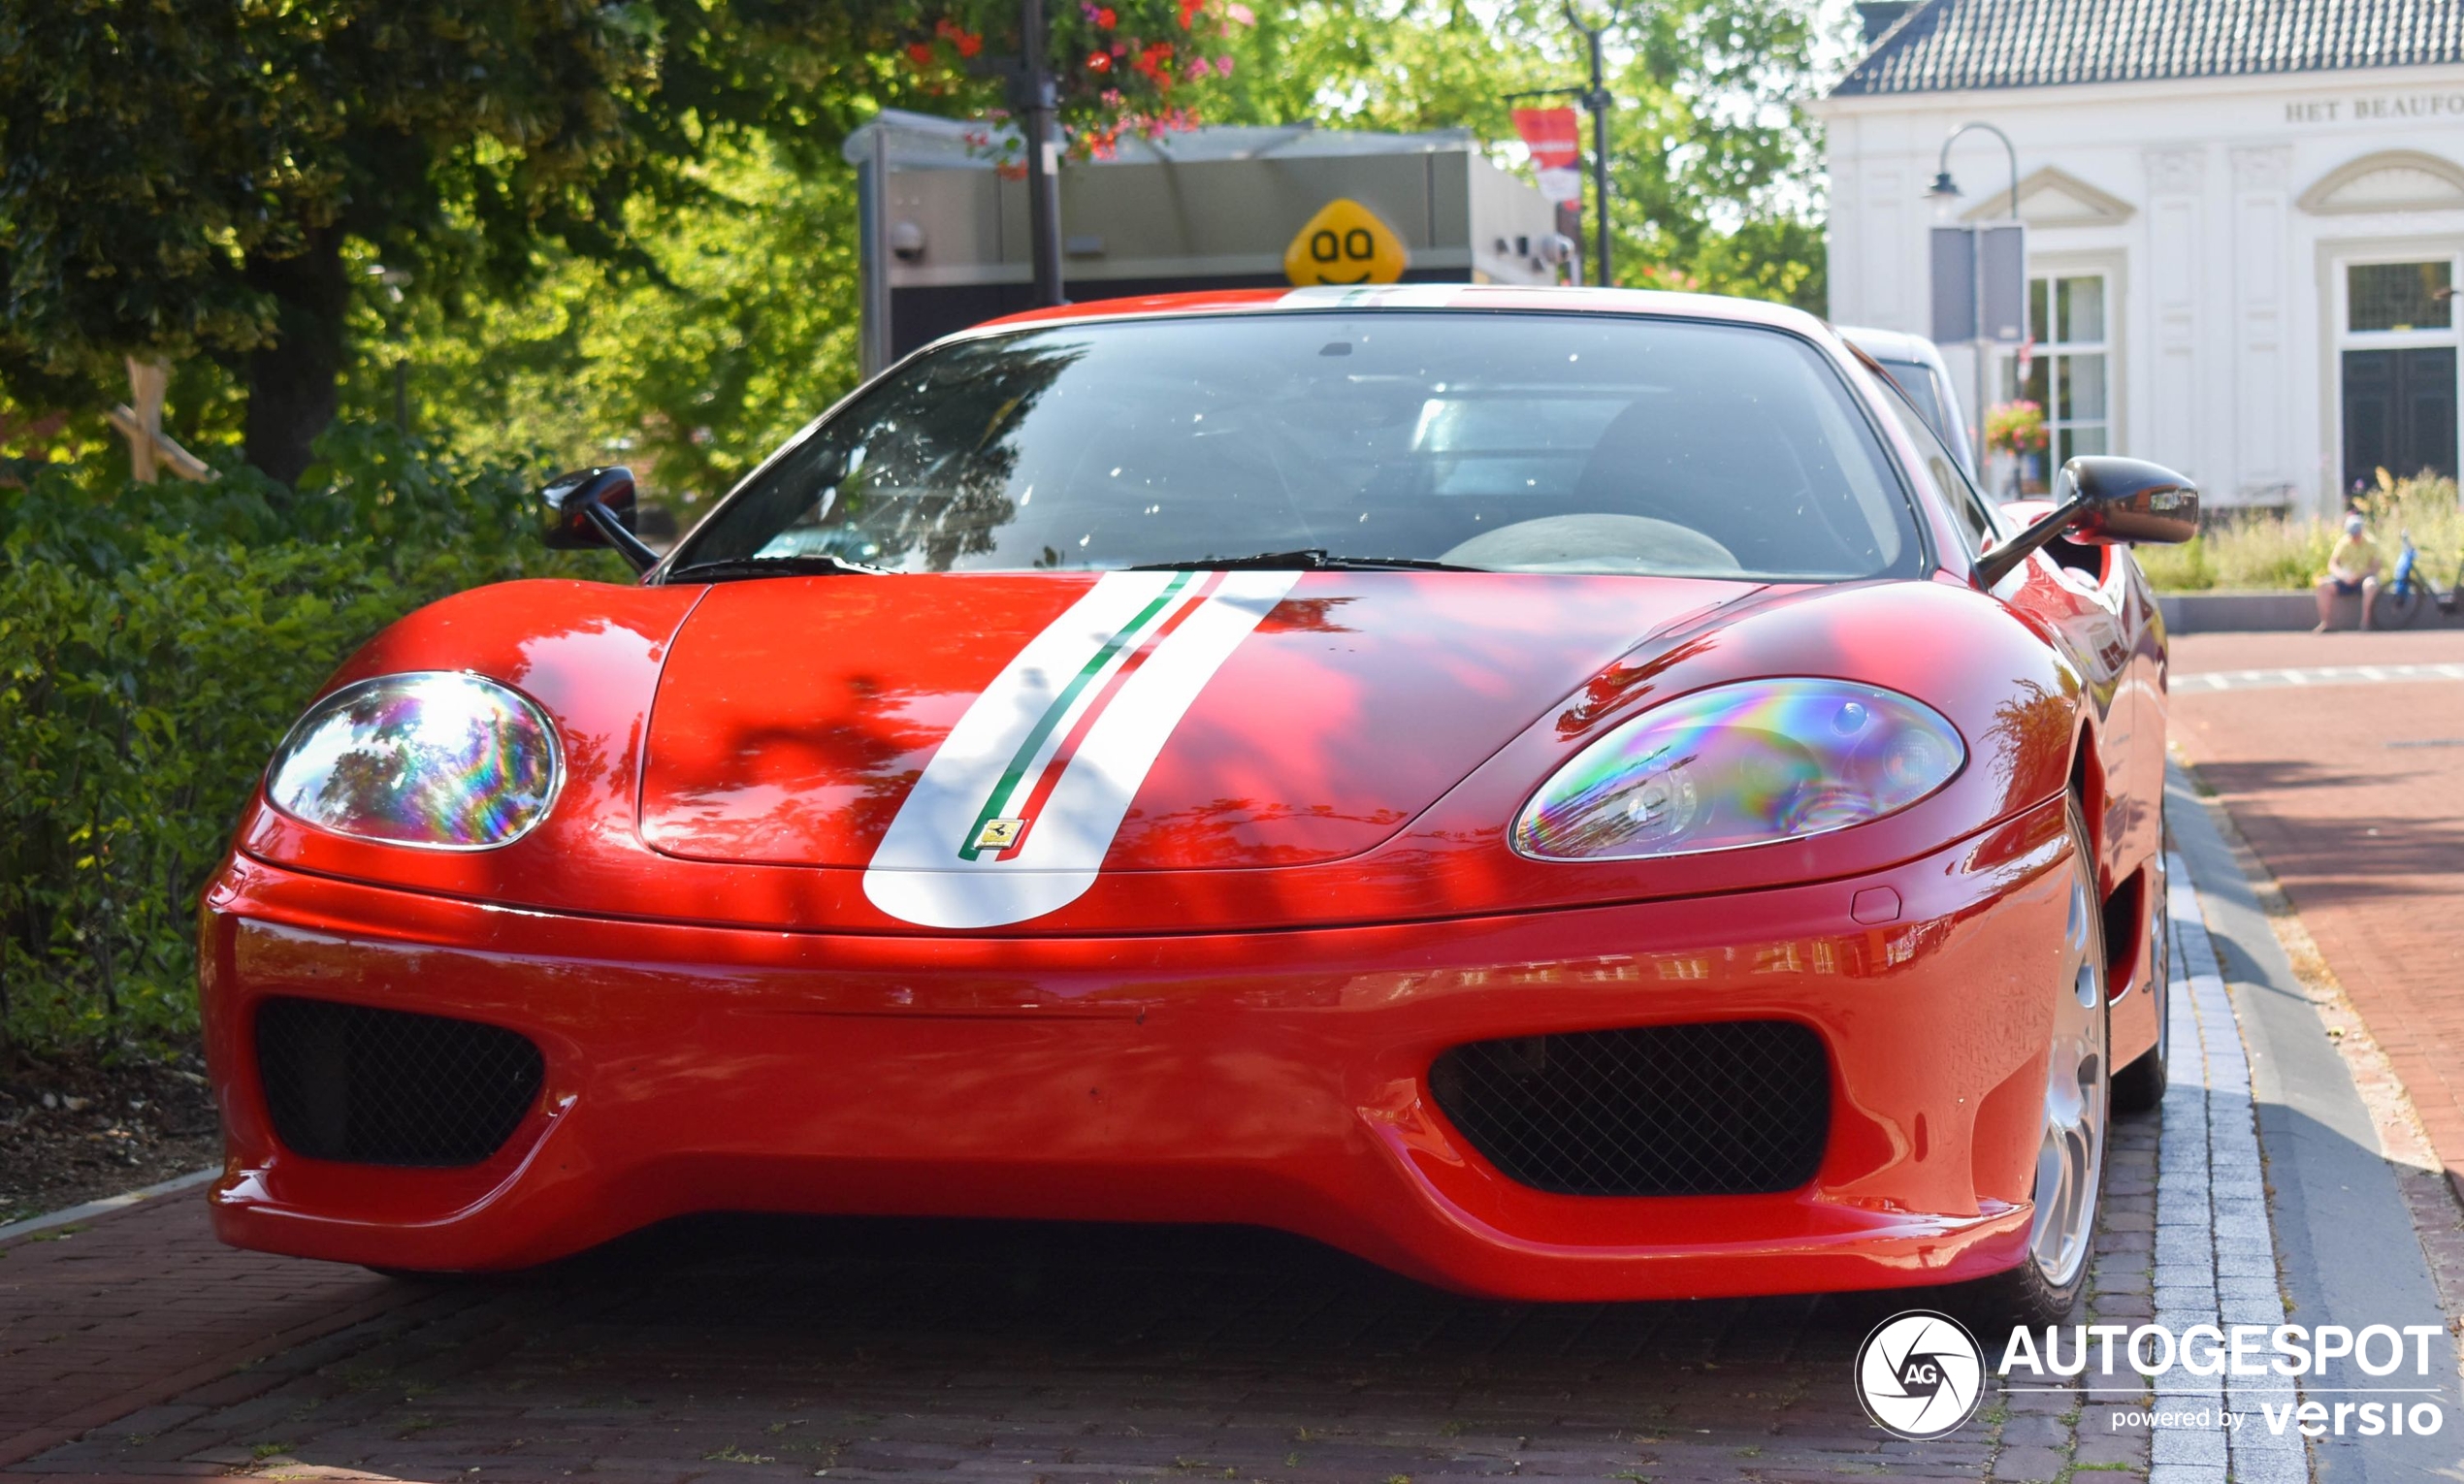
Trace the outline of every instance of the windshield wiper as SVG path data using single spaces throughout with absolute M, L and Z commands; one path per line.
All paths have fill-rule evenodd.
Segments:
M 809 575 L 892 575 L 889 569 L 827 554 L 812 553 L 788 556 L 753 557 L 695 564 L 668 571 L 662 577 L 664 582 L 715 582 L 740 579 Z
M 1420 559 L 1330 554 L 1325 548 L 1307 548 L 1288 551 L 1261 553 L 1230 558 L 1208 557 L 1192 561 L 1151 563 L 1132 565 L 1128 570 L 1219 570 L 1242 569 L 1365 570 L 1393 569 L 1472 572 L 1486 572 L 1489 568 Z

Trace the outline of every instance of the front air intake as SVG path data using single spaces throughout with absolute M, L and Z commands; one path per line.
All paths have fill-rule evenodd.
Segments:
M 1768 1193 L 1799 1189 L 1814 1177 L 1826 1148 L 1831 1096 L 1828 1058 L 1819 1036 L 1799 1023 L 1772 1020 L 1739 1020 L 1492 1040 L 1456 1047 L 1437 1057 L 1428 1077 L 1436 1104 L 1477 1151 L 1511 1180 L 1548 1192 L 1591 1196 L 1655 1196 Z
M 298 1154 L 320 1159 L 396 1166 L 459 1166 L 479 1163 L 500 1149 L 537 1101 L 543 1075 L 542 1055 L 533 1042 L 513 1031 L 467 1020 L 297 998 L 272 998 L 261 1004 L 254 1020 L 257 1062 L 275 1132 L 283 1145 Z

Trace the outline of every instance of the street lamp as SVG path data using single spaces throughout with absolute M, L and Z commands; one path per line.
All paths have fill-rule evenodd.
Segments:
M 1035 303 L 1042 307 L 1065 303 L 1061 268 L 1062 248 L 1056 145 L 1052 136 L 1058 92 L 1048 69 L 1047 37 L 1043 0 L 1021 0 L 1021 56 L 1012 82 L 1011 107 L 1023 125 L 1026 155 L 1030 241 Z
M 2017 203 L 2020 178 L 2015 145 L 2004 132 L 1994 125 L 1982 121 L 1972 121 L 1959 126 L 1947 136 L 1940 149 L 1937 173 L 1926 195 L 1940 203 L 1958 199 L 1961 193 L 1949 170 L 1949 156 L 1953 145 L 1965 134 L 1980 130 L 1992 134 L 2003 144 L 2008 157 L 2011 183 L 2005 215 L 2017 221 Z
M 1981 241 L 1971 234 L 1970 259 L 1973 300 L 1973 344 L 1976 433 L 1972 454 L 1979 479 L 1983 478 L 1986 459 L 1985 435 L 1989 344 L 1987 322 L 1985 256 Z M 1977 130 L 1991 133 L 2004 145 L 2009 164 L 2010 189 L 2005 211 L 2011 221 L 2018 222 L 2017 207 L 2020 177 L 2016 148 L 2006 132 L 1985 121 L 1969 121 L 1953 130 L 1943 141 L 1937 163 L 1937 173 L 1925 195 L 1942 207 L 1960 198 L 1961 194 L 1948 167 L 1951 148 L 1964 135 Z
M 1596 213 L 1596 267 L 1593 277 L 1601 286 L 1613 286 L 1610 265 L 1610 231 L 1607 165 L 1608 144 L 1607 113 L 1612 101 L 1605 85 L 1603 35 L 1621 20 L 1623 1 L 1610 5 L 1606 15 L 1588 21 L 1576 9 L 1574 0 L 1565 0 L 1563 11 L 1569 23 L 1584 35 L 1588 43 L 1589 87 L 1578 100 L 1591 113 L 1594 132 L 1593 170 Z

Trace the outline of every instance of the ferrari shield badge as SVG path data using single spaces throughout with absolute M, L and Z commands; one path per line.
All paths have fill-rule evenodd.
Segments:
M 1021 819 L 993 819 L 986 822 L 978 831 L 973 842 L 973 848 L 978 851 L 1009 848 L 1017 844 L 1027 823 Z

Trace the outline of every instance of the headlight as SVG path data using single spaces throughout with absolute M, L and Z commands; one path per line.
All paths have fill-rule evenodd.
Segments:
M 323 829 L 369 840 L 441 850 L 481 850 L 506 845 L 526 834 L 549 811 L 563 773 L 552 725 L 532 701 L 509 688 L 479 676 L 451 672 L 415 672 L 373 678 L 342 687 L 314 705 L 279 746 L 268 772 L 267 796 L 281 812 Z
M 1965 754 L 1958 732 L 1941 715 L 1914 699 L 1878 688 L 1834 680 L 1788 679 L 1735 683 L 1678 697 L 1619 726 L 1560 769 L 1526 805 L 1515 824 L 1512 843 L 1521 854 L 1544 859 L 1639 858 L 1725 850 L 1829 832 L 1888 816 L 1936 791 L 1958 773 Z

